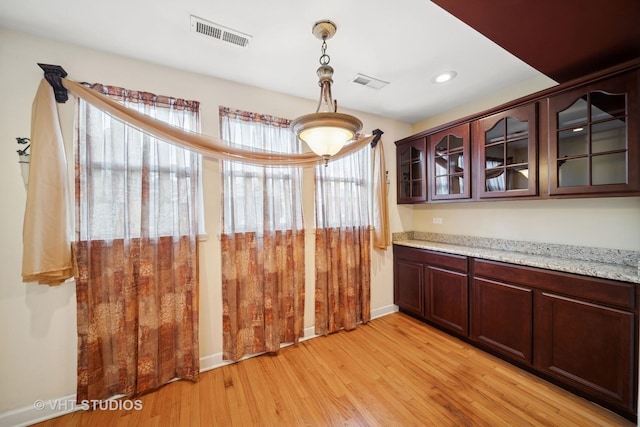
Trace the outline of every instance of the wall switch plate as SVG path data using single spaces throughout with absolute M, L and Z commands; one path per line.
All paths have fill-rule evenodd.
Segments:
M 443 222 L 442 218 L 436 217 L 433 218 L 433 223 L 436 224 L 442 224 Z

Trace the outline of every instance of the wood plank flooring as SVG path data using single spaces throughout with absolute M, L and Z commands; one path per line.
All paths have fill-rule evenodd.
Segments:
M 317 426 L 603 426 L 630 426 L 635 424 L 595 404 L 570 393 L 405 315 L 397 313 L 373 321 L 354 330 L 317 338 L 283 349 L 276 355 L 264 355 L 203 373 L 198 384 L 179 380 L 141 398 L 143 409 L 138 411 L 80 411 L 38 424 L 38 426 Z

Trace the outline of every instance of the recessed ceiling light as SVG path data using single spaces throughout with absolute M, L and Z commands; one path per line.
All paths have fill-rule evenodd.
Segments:
M 435 76 L 432 80 L 433 83 L 444 83 L 453 79 L 457 76 L 457 72 L 451 70 L 439 74 Z

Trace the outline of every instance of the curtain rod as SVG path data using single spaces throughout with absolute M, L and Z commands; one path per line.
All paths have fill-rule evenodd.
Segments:
M 52 87 L 54 92 L 55 98 L 58 103 L 64 103 L 68 100 L 68 96 L 67 89 L 62 85 L 61 79 L 67 76 L 67 72 L 59 65 L 54 65 L 38 63 L 37 64 L 44 72 L 44 76 L 47 81 Z
M 61 78 L 67 77 L 67 73 L 61 66 L 48 64 L 36 63 L 44 72 L 44 76 L 47 81 L 52 87 L 54 91 L 55 98 L 58 103 L 65 103 L 68 99 L 68 94 L 67 89 L 62 85 Z M 371 143 L 371 148 L 375 148 L 382 135 L 384 132 L 379 129 L 374 129 L 371 134 L 375 135 Z

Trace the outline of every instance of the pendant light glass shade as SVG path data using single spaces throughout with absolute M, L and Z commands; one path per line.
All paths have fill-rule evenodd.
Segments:
M 306 143 L 313 152 L 326 159 L 326 158 L 335 154 L 349 141 L 353 139 L 362 128 L 362 123 L 356 118 L 349 115 L 334 112 L 332 113 L 315 113 L 302 116 L 295 120 L 291 125 L 294 132 L 302 140 Z
M 312 151 L 322 157 L 327 161 L 329 157 L 335 154 L 362 129 L 362 122 L 354 116 L 337 112 L 337 103 L 333 100 L 331 90 L 333 68 L 328 65 L 330 59 L 326 53 L 326 40 L 334 35 L 336 30 L 335 24 L 330 21 L 318 21 L 313 28 L 313 34 L 323 40 L 322 55 L 320 59 L 321 66 L 317 70 L 321 91 L 316 113 L 304 115 L 294 120 L 291 124 L 292 131 L 309 146 Z

